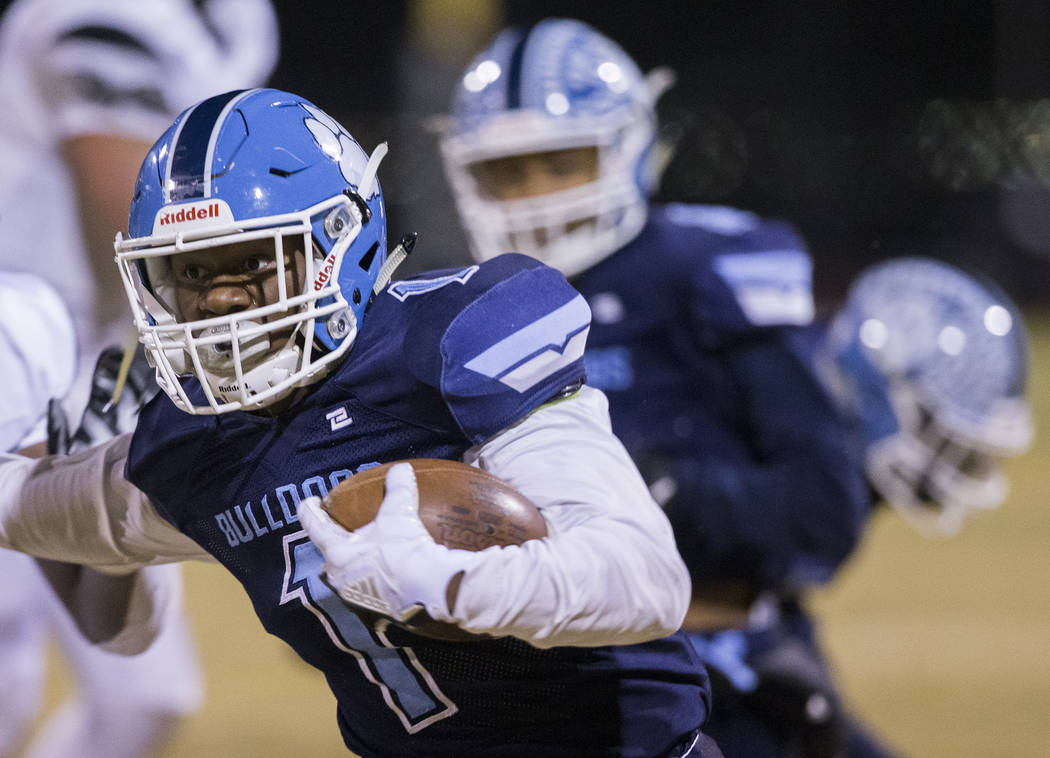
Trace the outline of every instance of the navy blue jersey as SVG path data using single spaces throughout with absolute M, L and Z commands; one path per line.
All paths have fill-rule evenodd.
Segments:
M 473 643 L 448 643 L 420 637 L 351 611 L 318 577 L 323 558 L 297 524 L 297 506 L 303 497 L 323 494 L 352 473 L 391 460 L 419 457 L 456 458 L 584 377 L 581 351 L 566 348 L 581 341 L 590 321 L 585 301 L 557 272 L 523 256 L 503 256 L 476 267 L 428 274 L 391 285 L 373 301 L 347 360 L 288 410 L 273 416 L 240 412 L 217 416 L 187 416 L 162 395 L 144 410 L 129 453 L 128 479 L 146 492 L 160 513 L 227 567 L 244 586 L 263 625 L 323 672 L 338 702 L 338 718 L 347 746 L 362 756 L 657 756 L 702 723 L 707 711 L 707 680 L 693 650 L 681 634 L 643 644 L 615 647 L 538 649 L 513 637 Z
M 649 222 L 637 238 L 572 281 L 592 306 L 593 322 L 585 355 L 589 382 L 608 394 L 613 426 L 650 483 L 661 480 L 676 493 L 665 506 L 697 590 L 712 582 L 741 582 L 757 590 L 777 584 L 796 566 L 836 566 L 853 548 L 866 509 L 863 476 L 841 422 L 790 333 L 811 318 L 810 260 L 793 227 L 729 208 L 675 205 L 652 209 Z

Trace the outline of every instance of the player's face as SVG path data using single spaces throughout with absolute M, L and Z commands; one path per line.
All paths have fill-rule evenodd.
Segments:
M 540 196 L 557 192 L 595 181 L 598 175 L 598 149 L 593 146 L 503 157 L 475 163 L 470 169 L 482 193 L 498 201 L 508 201 Z
M 172 258 L 177 310 L 182 321 L 193 321 L 227 315 L 275 303 L 279 298 L 279 286 L 277 261 L 273 239 L 260 239 L 176 255 Z M 305 270 L 303 250 L 298 249 L 290 250 L 286 248 L 284 253 L 285 283 L 289 294 L 302 292 Z M 286 314 L 279 313 L 264 317 L 263 322 L 275 320 Z

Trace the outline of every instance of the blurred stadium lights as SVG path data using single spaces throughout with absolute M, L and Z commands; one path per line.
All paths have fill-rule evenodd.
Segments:
M 1044 185 L 1050 184 L 1050 99 L 1021 102 L 1001 99 L 988 102 L 937 99 L 927 103 L 918 127 L 919 151 L 932 178 L 949 189 L 959 191 L 973 191 L 989 185 L 1010 188 L 1025 187 L 1034 183 Z

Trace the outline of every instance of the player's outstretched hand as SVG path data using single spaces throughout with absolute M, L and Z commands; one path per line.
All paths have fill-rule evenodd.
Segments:
M 50 401 L 48 409 L 48 453 L 53 454 L 69 454 L 92 447 L 134 429 L 141 408 L 159 391 L 153 370 L 148 364 L 141 346 L 136 349 L 125 366 L 125 350 L 112 345 L 101 352 L 94 368 L 89 399 L 78 428 L 71 432 L 63 406 L 58 399 Z
M 306 498 L 300 504 L 299 517 L 303 527 L 324 556 L 323 577 L 345 602 L 381 613 L 397 621 L 405 621 L 423 609 L 435 620 L 453 622 L 448 595 L 449 583 L 455 576 L 472 568 L 482 558 L 479 553 L 445 547 L 436 543 L 418 516 L 418 492 L 414 470 L 409 463 L 392 466 L 385 479 L 385 495 L 374 520 L 353 531 L 348 531 L 336 523 L 323 509 L 319 497 Z

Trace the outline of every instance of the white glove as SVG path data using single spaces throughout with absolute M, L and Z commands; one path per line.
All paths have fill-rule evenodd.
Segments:
M 435 620 L 455 623 L 446 598 L 449 583 L 457 574 L 468 571 L 482 559 L 479 553 L 437 545 L 418 516 L 418 492 L 414 470 L 409 463 L 392 466 L 385 478 L 386 494 L 373 521 L 352 532 L 341 527 L 324 511 L 319 497 L 306 498 L 300 503 L 299 516 L 301 524 L 324 557 L 322 576 L 346 603 L 376 611 L 402 623 L 423 609 Z

